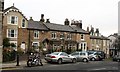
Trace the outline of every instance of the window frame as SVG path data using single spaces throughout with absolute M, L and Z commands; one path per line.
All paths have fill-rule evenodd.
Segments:
M 21 27 L 23 28 L 26 28 L 26 20 L 23 18 L 21 22 Z M 23 19 L 24 21 L 24 27 L 23 26 Z
M 34 49 L 38 49 L 39 47 L 39 42 L 33 42 L 32 45 L 33 47 L 35 43 L 36 44 L 38 45 L 34 47 Z
M 56 32 L 52 32 L 51 34 L 51 38 L 54 39 L 56 39 L 57 35 Z
M 7 17 L 7 23 L 11 25 L 18 25 L 18 16 L 12 15 L 8 16 Z M 12 23 L 12 17 L 16 18 L 14 19 L 14 23 Z
M 82 40 L 84 40 L 84 36 L 86 36 L 84 34 L 80 34 L 81 41 Z
M 34 39 L 39 39 L 39 31 L 38 30 L 34 30 Z
M 17 38 L 18 36 L 18 30 L 16 29 L 7 29 L 7 37 L 9 38 Z M 11 35 L 11 30 L 15 31 L 14 32 L 13 35 L 15 36 L 13 37 Z

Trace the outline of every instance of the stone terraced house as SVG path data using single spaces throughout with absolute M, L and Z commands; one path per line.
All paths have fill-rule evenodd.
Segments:
M 94 36 L 96 37 L 91 36 L 91 32 L 90 31 L 86 31 L 83 29 L 82 28 L 82 21 L 71 21 L 71 25 L 68 19 L 65 19 L 64 24 L 61 24 L 51 23 L 48 18 L 45 23 L 44 14 L 41 14 L 41 18 L 40 21 L 34 21 L 34 18 L 33 20 L 31 16 L 29 20 L 27 20 L 27 19 L 18 8 L 17 9 L 14 5 L 4 10 L 3 27 L 3 36 L 4 38 L 8 38 L 10 39 L 10 43 L 14 43 L 16 46 L 15 50 L 16 49 L 20 48 L 21 49 L 25 52 L 27 52 L 31 50 L 32 49 L 39 50 L 42 46 L 42 49 L 44 49 L 51 52 L 56 51 L 75 51 L 80 50 L 85 51 L 93 49 L 93 48 L 99 50 L 104 50 L 104 47 L 106 48 L 108 47 L 105 47 L 107 45 L 105 41 L 104 43 L 104 39 L 106 42 L 108 39 L 104 37 L 105 38 L 101 37 Z M 99 48 L 93 47 L 94 46 L 98 45 L 96 44 L 100 44 Z M 94 45 L 93 39 L 95 42 L 99 42 Z M 103 47 L 104 44 L 105 46 Z

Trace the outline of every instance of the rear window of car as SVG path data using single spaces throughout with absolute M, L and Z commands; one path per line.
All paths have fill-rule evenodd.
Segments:
M 80 53 L 80 55 L 85 55 L 85 53 Z
M 87 53 L 89 54 L 88 55 L 95 53 L 91 51 Z
M 60 52 L 55 52 L 50 54 L 56 55 L 60 54 L 58 53 Z

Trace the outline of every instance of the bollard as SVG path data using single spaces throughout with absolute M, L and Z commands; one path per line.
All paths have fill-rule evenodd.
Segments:
M 17 54 L 17 62 L 16 66 L 20 66 L 19 63 L 19 54 Z

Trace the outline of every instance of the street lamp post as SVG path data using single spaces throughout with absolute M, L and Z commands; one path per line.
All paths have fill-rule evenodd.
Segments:
M 20 66 L 19 63 L 19 55 L 17 51 L 17 62 L 16 66 Z

